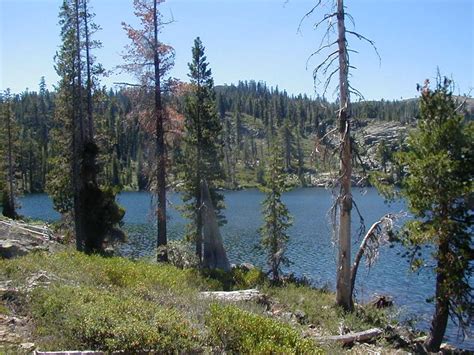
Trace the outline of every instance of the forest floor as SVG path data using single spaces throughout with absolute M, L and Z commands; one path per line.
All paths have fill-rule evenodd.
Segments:
M 149 351 L 160 353 L 318 353 L 389 354 L 422 353 L 422 349 L 416 339 L 420 335 L 398 325 L 395 310 L 391 308 L 379 309 L 372 304 L 358 305 L 353 313 L 346 313 L 335 306 L 335 295 L 327 290 L 313 288 L 300 281 L 288 279 L 279 286 L 271 285 L 260 270 L 244 265 L 234 268 L 231 273 L 205 272 L 194 269 L 181 269 L 168 264 L 157 264 L 147 260 L 134 261 L 117 257 L 88 256 L 74 251 L 69 247 L 39 248 L 16 258 L 0 259 L 0 354 L 30 353 L 35 350 L 42 351 L 92 350 L 109 352 L 120 351 L 130 353 Z M 344 344 L 330 336 L 349 335 L 375 329 L 378 335 L 366 341 L 350 341 Z M 216 297 L 215 291 L 248 290 L 249 298 Z
M 268 284 L 257 269 L 235 269 L 231 279 L 214 274 L 212 278 L 192 269 L 179 269 L 174 266 L 112 257 L 89 256 L 70 250 L 52 253 L 36 252 L 18 258 L 0 260 L 0 353 L 28 353 L 35 349 L 43 351 L 74 350 L 91 350 L 136 352 L 151 349 L 157 352 L 242 353 L 352 353 L 357 354 L 378 353 L 391 354 L 417 351 L 414 339 L 417 335 L 398 327 L 390 309 L 380 310 L 371 305 L 357 306 L 355 313 L 347 314 L 334 306 L 334 295 L 326 290 L 319 290 L 292 282 L 276 287 Z M 337 342 L 321 342 L 321 337 L 362 331 L 375 328 L 382 329 L 382 334 L 365 344 L 353 343 L 343 345 Z M 230 289 L 258 288 L 260 296 L 246 301 L 224 300 L 203 296 L 202 291 Z

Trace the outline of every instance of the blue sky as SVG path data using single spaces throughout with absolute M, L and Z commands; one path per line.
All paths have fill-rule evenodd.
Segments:
M 324 57 L 313 58 L 306 69 L 307 58 L 319 45 L 322 33 L 311 28 L 324 9 L 303 23 L 300 33 L 296 33 L 301 17 L 314 5 L 315 0 L 169 0 L 160 6 L 165 19 L 173 16 L 175 22 L 163 28 L 162 39 L 176 49 L 176 64 L 171 75 L 187 81 L 187 67 L 194 38 L 200 36 L 205 46 L 216 84 L 235 83 L 239 80 L 262 80 L 273 86 L 277 85 L 291 94 L 305 93 L 315 95 L 311 69 Z M 346 5 L 356 21 L 356 30 L 375 41 L 382 59 L 380 64 L 377 56 L 369 46 L 352 37 L 349 43 L 361 53 L 353 56 L 352 63 L 359 69 L 353 72 L 352 83 L 369 99 L 396 99 L 416 96 L 416 83 L 435 76 L 438 66 L 443 75 L 452 76 L 461 94 L 474 90 L 474 0 L 347 0 Z M 58 80 L 54 71 L 53 58 L 59 44 L 59 28 L 56 21 L 61 0 L 0 0 L 0 89 L 10 88 L 16 93 L 28 88 L 35 91 L 43 74 L 50 89 Z M 128 40 L 120 25 L 122 21 L 136 25 L 131 0 L 91 0 L 92 9 L 97 15 L 95 20 L 103 29 L 96 35 L 103 43 L 103 48 L 96 53 L 100 62 L 109 70 L 122 62 L 120 54 Z M 101 82 L 108 86 L 117 81 L 132 81 L 127 75 L 115 73 Z M 326 94 L 330 100 L 334 100 L 333 89 Z

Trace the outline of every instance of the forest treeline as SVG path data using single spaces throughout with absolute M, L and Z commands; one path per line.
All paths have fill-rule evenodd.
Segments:
M 263 162 L 272 138 L 282 132 L 284 139 L 285 169 L 300 176 L 305 172 L 314 172 L 317 168 L 312 156 L 315 139 L 323 137 L 335 124 L 335 112 L 338 106 L 338 102 L 329 102 L 323 97 L 311 98 L 305 95 L 289 95 L 286 91 L 267 86 L 264 82 L 250 81 L 241 81 L 236 85 L 215 86 L 215 97 L 216 105 L 223 128 L 221 135 L 222 163 L 226 171 L 225 187 L 230 188 L 263 181 Z M 103 168 L 99 177 L 100 183 L 132 190 L 145 190 L 148 186 L 149 136 L 146 125 L 142 124 L 139 113 L 133 110 L 132 101 L 136 95 L 135 88 L 108 89 L 104 87 L 94 93 L 94 113 L 100 154 L 99 161 Z M 26 90 L 22 93 L 12 94 L 10 101 L 13 119 L 16 124 L 14 136 L 16 155 L 18 189 L 24 193 L 45 192 L 52 159 L 65 152 L 53 148 L 52 132 L 58 124 L 55 120 L 57 93 L 48 89 L 44 78 L 40 79 L 38 91 Z M 366 120 L 399 122 L 403 125 L 414 120 L 418 114 L 418 99 L 405 100 L 357 101 L 353 106 L 354 117 Z M 183 115 L 183 96 L 175 92 L 173 97 L 166 97 L 176 109 L 176 117 Z M 173 138 L 174 143 L 168 146 L 170 159 L 179 159 L 180 141 Z M 3 93 L 0 97 L 2 106 L 6 104 Z

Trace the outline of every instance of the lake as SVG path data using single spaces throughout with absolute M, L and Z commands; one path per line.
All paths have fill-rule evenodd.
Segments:
M 301 188 L 285 193 L 283 199 L 294 218 L 294 223 L 289 231 L 290 239 L 288 246 L 287 255 L 292 263 L 287 270 L 300 276 L 304 275 L 311 279 L 315 285 L 322 286 L 326 285 L 333 290 L 335 286 L 336 254 L 331 241 L 331 229 L 328 214 L 332 200 L 330 191 L 320 188 Z M 399 311 L 399 319 L 416 319 L 419 329 L 428 329 L 434 306 L 425 300 L 434 294 L 434 274 L 428 269 L 423 269 L 419 274 L 410 272 L 407 261 L 396 254 L 404 250 L 398 245 L 391 248 L 387 246 L 382 249 L 377 263 L 368 271 L 364 264 L 360 266 L 357 279 L 356 292 L 357 299 L 364 301 L 372 298 L 374 294 L 391 295 Z M 225 198 L 227 223 L 221 230 L 227 252 L 231 263 L 249 262 L 265 268 L 265 258 L 256 247 L 259 242 L 258 228 L 262 225 L 261 209 L 262 193 L 255 189 L 239 191 L 225 191 Z M 128 242 L 120 247 L 120 254 L 134 258 L 154 256 L 156 241 L 156 223 L 152 213 L 152 198 L 148 192 L 123 192 L 118 197 L 119 203 L 126 208 L 125 222 L 124 227 L 128 234 Z M 367 229 L 385 213 L 397 213 L 407 209 L 402 200 L 388 205 L 375 189 L 370 188 L 366 190 L 355 190 L 353 194 L 359 209 L 363 215 Z M 59 214 L 53 210 L 52 202 L 46 194 L 34 194 L 21 197 L 21 214 L 32 218 L 53 221 L 59 219 Z M 168 226 L 170 239 L 178 239 L 182 237 L 186 221 L 176 209 L 182 203 L 178 193 L 169 193 L 169 219 Z M 467 349 L 474 350 L 474 339 L 460 340 L 457 336 L 457 328 L 450 323 L 446 336 L 447 341 Z M 353 219 L 354 236 L 358 225 L 358 219 L 354 210 Z M 358 244 L 355 240 L 353 251 Z

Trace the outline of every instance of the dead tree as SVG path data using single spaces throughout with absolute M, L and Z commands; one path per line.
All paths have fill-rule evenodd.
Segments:
M 350 279 L 351 286 L 350 293 L 352 298 L 354 290 L 358 268 L 361 260 L 365 254 L 366 262 L 369 267 L 372 266 L 378 257 L 380 246 L 389 242 L 390 236 L 393 230 L 394 222 L 398 217 L 397 215 L 387 214 L 372 225 L 366 234 L 361 243 L 352 265 Z
M 210 195 L 209 189 L 206 180 L 201 180 L 201 197 L 202 203 L 200 207 L 200 214 L 202 218 L 202 235 L 201 239 L 203 240 L 203 258 L 202 263 L 203 267 L 211 269 L 220 269 L 224 271 L 230 271 L 230 266 L 219 229 L 218 221 Z
M 157 10 L 158 0 L 153 0 L 153 41 L 154 53 L 153 57 L 154 73 L 154 104 L 156 128 L 157 171 L 157 183 L 158 197 L 157 220 L 158 224 L 157 247 L 166 246 L 167 242 L 166 199 L 166 162 L 163 124 L 164 118 L 161 93 L 161 80 L 159 51 L 158 30 L 158 12 Z M 167 257 L 166 252 L 158 256 L 158 261 L 167 261 Z
M 167 261 L 166 253 L 167 235 L 166 186 L 167 164 L 167 153 L 165 141 L 165 126 L 167 119 L 163 102 L 162 90 L 165 83 L 164 78 L 172 67 L 174 63 L 174 52 L 173 48 L 160 42 L 159 37 L 162 27 L 170 22 L 163 22 L 157 6 L 165 0 L 134 0 L 135 13 L 139 18 L 143 28 L 136 29 L 124 23 L 122 25 L 132 43 L 127 47 L 127 51 L 123 57 L 127 63 L 119 67 L 133 74 L 139 79 L 140 84 L 119 83 L 136 87 L 143 94 L 146 107 L 142 112 L 147 116 L 150 112 L 154 122 L 154 137 L 156 153 L 156 170 L 153 177 L 156 181 L 156 185 L 158 205 L 156 210 L 158 228 L 157 235 L 157 246 L 161 251 L 157 256 L 158 261 Z M 152 102 L 148 102 L 149 96 L 153 96 Z
M 354 52 L 348 45 L 346 35 L 349 34 L 368 42 L 375 48 L 374 42 L 356 32 L 347 30 L 345 22 L 346 17 L 353 21 L 352 17 L 346 13 L 343 0 L 334 0 L 330 12 L 325 14 L 320 21 L 315 24 L 315 29 L 327 21 L 328 25 L 318 50 L 311 54 L 309 59 L 326 51 L 330 52 L 324 60 L 317 65 L 313 72 L 316 87 L 319 83 L 319 76 L 323 75 L 326 79 L 324 85 L 324 95 L 334 75 L 339 74 L 339 81 L 337 86 L 339 101 L 337 135 L 339 160 L 339 172 L 334 185 L 338 191 L 333 208 L 334 222 L 334 235 L 338 242 L 338 253 L 336 299 L 338 305 L 349 311 L 353 309 L 351 286 L 351 213 L 353 205 L 351 187 L 353 152 L 351 133 L 351 122 L 352 124 L 350 94 L 361 96 L 360 92 L 352 87 L 348 79 L 350 70 L 355 68 L 350 65 L 349 52 Z M 303 17 L 302 21 L 313 14 L 321 5 L 321 0 L 318 0 L 315 6 Z M 337 33 L 337 39 L 331 39 L 333 33 Z

